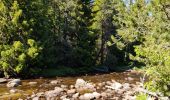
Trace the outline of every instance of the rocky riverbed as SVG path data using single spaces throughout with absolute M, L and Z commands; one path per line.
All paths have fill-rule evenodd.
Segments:
M 120 83 L 114 80 L 98 83 L 97 84 L 90 82 L 88 82 L 82 79 L 77 79 L 74 85 L 65 85 L 57 86 L 53 89 L 48 91 L 43 92 L 39 92 L 30 96 L 31 97 L 27 97 L 27 99 L 34 100 L 41 100 L 39 99 L 48 100 L 136 100 L 136 96 L 135 95 L 140 92 L 143 88 L 142 89 L 142 85 L 140 82 L 136 82 L 136 84 L 124 83 Z
M 89 75 L 74 77 L 59 77 L 48 79 L 44 78 L 28 80 L 13 79 L 11 80 L 2 80 L 2 82 L 0 85 L 0 100 L 52 100 L 135 100 L 136 98 L 136 94 L 144 90 L 141 82 L 140 81 L 140 77 L 142 77 L 143 76 L 139 73 L 134 71 L 129 71 L 131 72 L 112 73 L 108 74 L 103 74 Z

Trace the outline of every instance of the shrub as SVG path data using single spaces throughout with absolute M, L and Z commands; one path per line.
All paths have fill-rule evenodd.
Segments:
M 31 63 L 35 60 L 39 53 L 41 49 L 41 48 L 38 47 L 36 42 L 32 39 L 28 39 L 27 44 L 25 45 L 19 41 L 13 41 L 15 42 L 11 45 L 0 45 L 0 70 L 3 71 L 5 76 L 12 75 L 16 75 L 20 74 L 28 69 L 29 66 L 30 68 Z

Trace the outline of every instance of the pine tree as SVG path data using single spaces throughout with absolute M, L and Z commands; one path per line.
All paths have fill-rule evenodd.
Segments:
M 1 0 L 0 5 L 0 24 L 1 22 L 0 29 L 0 70 L 3 71 L 5 76 L 11 75 L 15 75 L 15 76 L 30 69 L 29 66 L 34 64 L 30 64 L 35 61 L 40 51 L 40 49 L 37 44 L 35 40 L 31 39 L 29 36 L 31 29 L 28 23 L 27 18 L 26 20 L 23 16 L 24 14 L 23 9 L 20 8 L 20 4 L 16 1 L 7 2 L 6 0 Z
M 162 92 L 164 95 L 168 95 L 169 96 L 169 73 L 169 62 L 170 58 L 169 53 L 170 53 L 169 42 L 170 42 L 169 35 L 170 30 L 169 21 L 169 14 L 168 9 L 169 1 L 165 0 L 164 1 L 158 0 L 154 0 L 147 2 L 143 0 L 138 0 L 134 2 L 127 6 L 126 6 L 124 2 L 118 3 L 119 7 L 117 9 L 118 13 L 114 18 L 114 23 L 118 23 L 117 24 L 118 27 L 119 25 L 118 34 L 120 38 L 119 41 L 114 37 L 113 37 L 112 41 L 118 41 L 117 44 L 120 45 L 120 48 L 126 48 L 130 45 L 127 44 L 132 44 L 133 42 L 133 48 L 135 48 L 131 50 L 135 53 L 133 55 L 126 50 L 126 51 L 131 59 L 136 60 L 146 65 L 148 68 L 146 71 L 148 76 L 150 80 L 146 85 L 149 90 Z
M 97 34 L 99 38 L 98 38 L 97 42 L 98 53 L 96 57 L 96 61 L 99 60 L 99 64 L 104 64 L 104 62 L 106 58 L 106 56 L 108 52 L 107 41 L 109 41 L 112 34 L 116 34 L 115 29 L 115 27 L 113 23 L 112 24 L 113 18 L 113 17 L 116 12 L 114 8 L 114 1 L 112 0 L 97 0 L 94 2 L 93 13 L 94 13 L 93 16 L 94 16 L 93 23 L 91 27 L 92 27 L 92 29 L 96 30 L 95 34 Z

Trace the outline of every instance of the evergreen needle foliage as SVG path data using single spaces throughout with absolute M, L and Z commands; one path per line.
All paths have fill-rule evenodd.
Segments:
M 110 70 L 115 70 L 116 66 L 123 64 L 128 64 L 132 62 L 146 66 L 146 73 L 149 77 L 150 81 L 146 83 L 146 86 L 149 90 L 161 92 L 165 95 L 170 96 L 170 26 L 170 0 L 0 0 L 0 72 L 3 72 L 5 76 L 16 76 L 27 75 L 26 72 L 33 74 L 39 70 L 49 68 L 53 69 L 65 66 L 60 69 L 71 68 L 93 68 L 90 66 L 103 66 Z

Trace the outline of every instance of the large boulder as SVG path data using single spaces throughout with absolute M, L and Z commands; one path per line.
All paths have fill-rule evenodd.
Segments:
M 75 88 L 78 88 L 83 87 L 87 84 L 86 81 L 85 81 L 82 79 L 77 79 L 76 81 Z
M 95 85 L 92 83 L 87 82 L 82 79 L 77 79 L 75 86 L 77 92 L 81 93 L 80 94 L 88 93 L 91 92 L 89 93 L 96 91 Z

